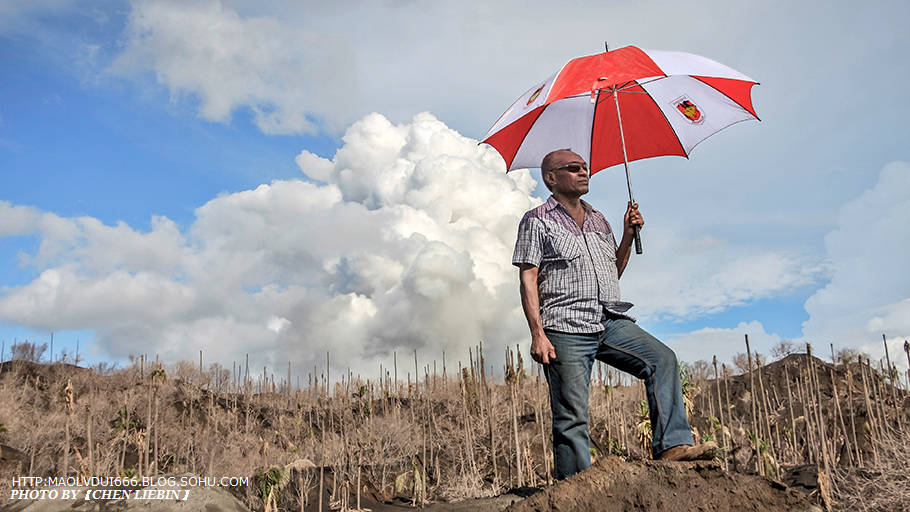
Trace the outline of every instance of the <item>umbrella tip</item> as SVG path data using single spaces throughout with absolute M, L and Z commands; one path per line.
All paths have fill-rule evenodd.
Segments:
M 607 41 L 604 42 L 605 52 L 609 52 L 609 46 Z

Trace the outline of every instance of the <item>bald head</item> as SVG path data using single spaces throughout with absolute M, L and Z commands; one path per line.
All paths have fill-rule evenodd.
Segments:
M 582 158 L 581 157 L 566 147 L 566 149 L 560 149 L 552 151 L 544 156 L 540 166 L 542 171 L 549 171 L 560 166 L 562 160 L 572 157 Z
M 579 162 L 584 163 L 584 159 L 580 156 L 568 148 L 555 150 L 545 155 L 541 163 L 541 176 L 545 185 L 548 190 L 553 191 L 553 186 L 555 177 L 553 174 L 554 169 L 558 169 L 571 162 Z

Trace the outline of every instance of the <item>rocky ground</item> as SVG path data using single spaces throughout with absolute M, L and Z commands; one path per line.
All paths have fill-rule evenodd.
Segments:
M 788 476 L 789 483 L 775 482 L 759 476 L 727 473 L 715 462 L 677 463 L 654 461 L 630 461 L 610 455 L 600 459 L 589 469 L 571 478 L 543 489 L 527 488 L 492 498 L 466 500 L 454 503 L 438 502 L 425 504 L 423 509 L 434 512 L 498 512 L 591 511 L 616 512 L 681 510 L 694 511 L 735 510 L 741 512 L 821 512 L 824 506 L 814 472 L 796 471 Z M 193 488 L 186 501 L 166 500 L 115 500 L 21 501 L 9 503 L 0 510 L 12 512 L 46 512 L 67 511 L 90 512 L 113 511 L 136 511 L 153 512 L 177 510 L 215 512 L 245 512 L 249 510 L 241 501 L 226 490 Z M 361 509 L 382 512 L 402 511 L 416 508 L 406 501 L 385 503 L 363 496 Z M 318 510 L 318 503 L 311 503 L 305 510 Z M 328 495 L 323 506 L 328 508 Z

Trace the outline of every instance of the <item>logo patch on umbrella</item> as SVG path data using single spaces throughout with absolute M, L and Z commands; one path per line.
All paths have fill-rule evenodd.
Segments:
M 544 83 L 532 94 L 526 104 L 528 106 L 535 101 L 543 89 L 545 87 L 546 83 Z
M 700 110 L 697 105 L 685 96 L 683 96 L 673 101 L 673 104 L 681 115 L 688 121 L 693 124 L 701 124 L 704 120 L 704 115 Z

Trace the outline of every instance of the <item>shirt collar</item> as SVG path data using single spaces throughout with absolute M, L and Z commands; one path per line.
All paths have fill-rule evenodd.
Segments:
M 545 204 L 546 206 L 546 210 L 549 211 L 559 206 L 563 206 L 556 200 L 552 194 L 548 198 Z M 586 213 L 592 213 L 593 207 L 585 201 L 580 199 L 581 204 Z

